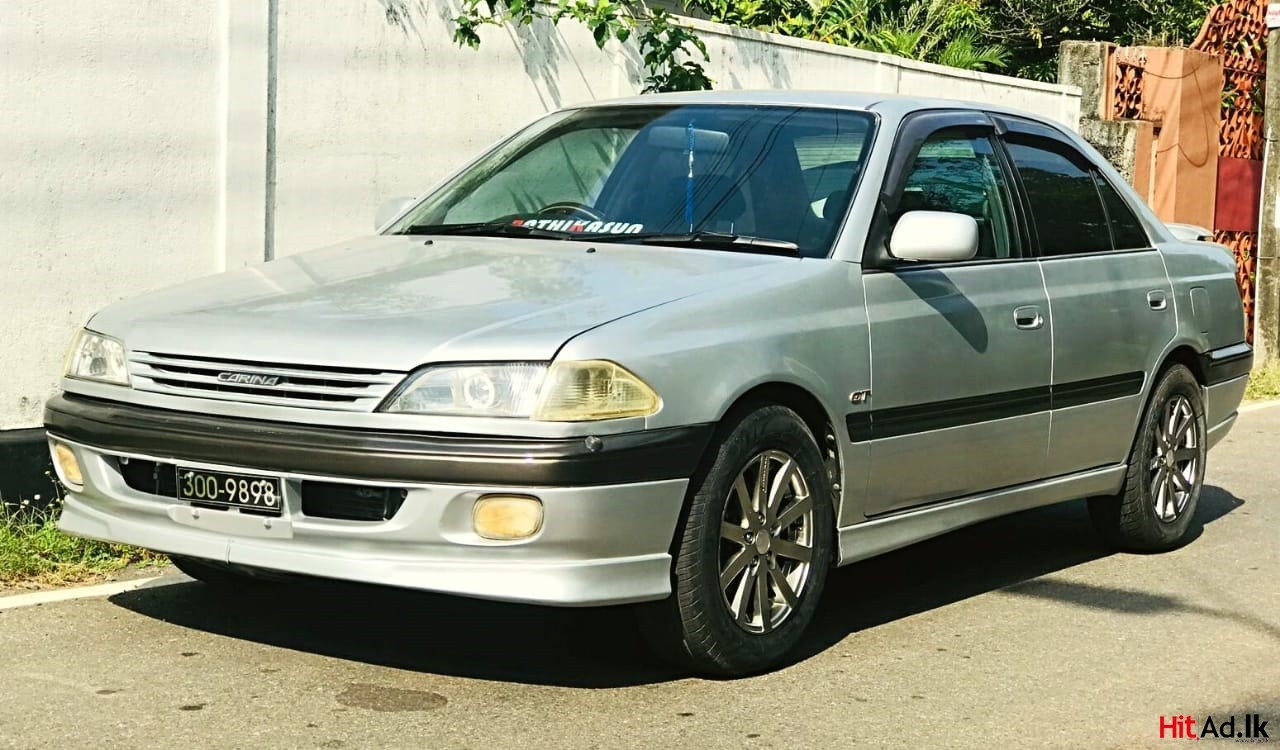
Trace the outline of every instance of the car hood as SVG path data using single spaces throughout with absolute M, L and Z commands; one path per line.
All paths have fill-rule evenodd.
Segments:
M 112 305 L 92 318 L 90 328 L 122 339 L 130 350 L 265 362 L 376 368 L 405 371 L 429 362 L 504 360 L 547 361 L 572 336 L 629 314 L 766 272 L 771 265 L 798 262 L 793 259 L 750 254 L 516 238 L 435 238 L 377 235 L 186 283 Z

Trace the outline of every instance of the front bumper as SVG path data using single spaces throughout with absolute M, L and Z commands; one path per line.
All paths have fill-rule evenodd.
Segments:
M 503 600 L 560 605 L 603 605 L 665 598 L 670 592 L 670 548 L 688 482 L 711 432 L 707 426 L 586 438 L 519 440 L 329 429 L 187 414 L 61 395 L 50 402 L 45 414 L 49 437 L 72 447 L 82 468 L 83 486 L 69 491 L 59 525 L 69 533 L 172 553 L 279 571 Z M 269 519 L 232 510 L 201 508 L 131 486 L 121 471 L 121 459 L 284 477 L 284 515 Z M 305 515 L 300 498 L 306 482 L 403 488 L 405 499 L 389 520 L 355 521 Z M 480 538 L 472 529 L 472 506 L 480 496 L 492 493 L 527 494 L 540 498 L 544 508 L 543 528 L 526 541 L 502 542 Z

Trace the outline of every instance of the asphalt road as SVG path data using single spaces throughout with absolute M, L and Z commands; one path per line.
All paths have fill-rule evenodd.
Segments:
M 776 673 L 739 681 L 707 681 L 675 673 L 646 655 L 626 610 L 559 611 L 343 586 L 226 596 L 180 577 L 174 585 L 0 612 L 0 747 L 328 748 L 809 747 L 1165 747 L 1180 743 L 1157 738 L 1160 716 L 1224 717 L 1257 712 L 1280 741 L 1280 407 L 1246 412 L 1231 436 L 1212 453 L 1193 542 L 1176 552 L 1149 556 L 1109 554 L 1096 540 L 1080 502 L 1017 514 L 835 572 L 800 662 Z

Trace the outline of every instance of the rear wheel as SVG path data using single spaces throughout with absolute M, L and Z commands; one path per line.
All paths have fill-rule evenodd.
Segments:
M 1131 452 L 1125 484 L 1118 496 L 1090 498 L 1089 509 L 1093 523 L 1103 538 L 1118 548 L 1136 551 L 1160 551 L 1176 547 L 1184 541 L 1196 509 L 1203 479 L 1207 450 L 1207 431 L 1200 386 L 1190 371 L 1183 365 L 1175 365 L 1164 371 L 1154 388 Z
M 663 655 L 680 659 L 702 672 L 718 675 L 751 674 L 777 665 L 797 646 L 814 613 L 831 561 L 834 536 L 829 484 L 816 441 L 798 415 L 786 407 L 771 405 L 758 408 L 722 429 L 709 468 L 692 484 L 688 510 L 680 531 L 673 574 L 674 597 L 650 607 L 644 632 Z

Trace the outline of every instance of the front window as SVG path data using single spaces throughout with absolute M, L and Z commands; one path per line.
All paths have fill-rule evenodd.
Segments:
M 486 155 L 423 202 L 389 230 L 401 233 L 520 234 L 539 237 L 715 246 L 727 249 L 783 249 L 809 257 L 826 257 L 849 204 L 869 145 L 874 120 L 865 112 L 806 108 L 704 105 L 700 106 L 624 106 L 589 108 L 562 113 L 540 121 Z
M 1002 259 L 1019 256 L 1019 248 L 1012 230 L 1012 199 L 990 140 L 984 135 L 970 135 L 958 130 L 943 130 L 934 134 L 923 144 L 905 181 L 898 216 L 909 211 L 922 210 L 962 213 L 973 218 L 977 224 L 979 241 L 975 259 Z

